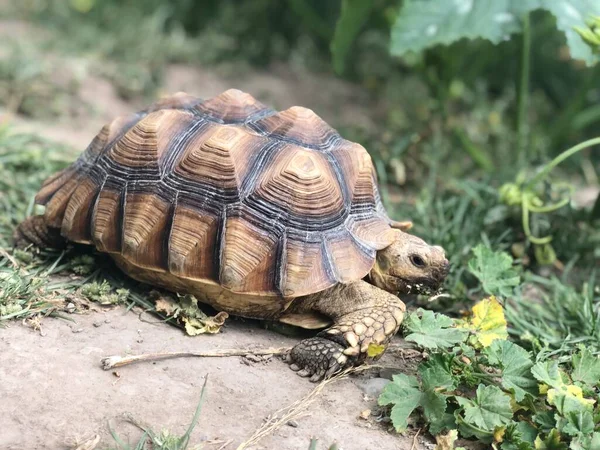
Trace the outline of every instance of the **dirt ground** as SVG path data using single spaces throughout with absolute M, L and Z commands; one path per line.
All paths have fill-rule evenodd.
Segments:
M 119 369 L 118 374 L 100 369 L 100 360 L 103 356 L 168 351 L 238 348 L 245 349 L 293 345 L 297 340 L 261 328 L 257 323 L 229 320 L 223 332 L 214 336 L 187 337 L 180 330 L 165 324 L 151 324 L 141 321 L 136 313 L 116 309 L 74 317 L 77 323 L 48 318 L 43 320 L 41 333 L 16 321 L 0 331 L 0 449 L 52 449 L 75 448 L 74 444 L 96 435 L 102 439 L 96 448 L 108 448 L 114 444 L 107 426 L 109 419 L 121 436 L 133 443 L 142 432 L 120 419 L 125 412 L 159 430 L 163 427 L 182 434 L 192 418 L 204 379 L 208 374 L 207 397 L 198 426 L 192 436 L 192 441 L 208 449 L 235 449 L 257 429 L 270 414 L 302 398 L 315 387 L 306 380 L 297 376 L 277 357 L 265 362 L 250 362 L 241 357 L 205 359 L 189 358 L 139 364 Z M 367 96 L 355 87 L 328 76 L 316 76 L 279 65 L 268 72 L 247 71 L 228 78 L 213 69 L 173 65 L 167 71 L 164 93 L 184 91 L 206 98 L 233 87 L 249 92 L 265 103 L 282 109 L 297 104 L 309 107 L 334 125 L 351 124 L 369 127 L 373 124 L 372 111 L 366 103 Z M 422 438 L 403 437 L 389 431 L 388 425 L 360 418 L 361 412 L 376 407 L 375 399 L 365 395 L 364 383 L 377 372 L 352 377 L 327 386 L 302 417 L 296 419 L 297 426 L 284 425 L 252 448 L 289 450 L 307 449 L 311 437 L 319 438 L 320 450 L 335 441 L 346 450 L 432 448 L 431 443 L 423 444 Z M 103 124 L 115 116 L 136 110 L 140 106 L 121 101 L 108 81 L 89 75 L 79 89 L 79 101 L 91 106 L 89 114 L 43 121 L 31 120 L 0 109 L 0 122 L 7 122 L 13 131 L 32 132 L 73 147 L 73 156 L 83 150 Z M 387 354 L 381 363 L 402 367 L 403 360 Z
M 261 328 L 254 322 L 231 321 L 222 334 L 192 338 L 171 326 L 140 321 L 137 314 L 118 309 L 76 317 L 77 324 L 58 319 L 44 319 L 41 333 L 18 323 L 0 331 L 0 344 L 2 348 L 1 381 L 0 449 L 49 449 L 72 448 L 73 444 L 97 435 L 101 437 L 99 449 L 114 444 L 108 430 L 109 420 L 124 440 L 133 443 L 142 433 L 119 418 L 127 412 L 158 430 L 164 427 L 181 435 L 189 423 L 197 404 L 204 379 L 208 374 L 207 395 L 199 422 L 191 441 L 209 449 L 234 449 L 253 434 L 267 416 L 305 396 L 315 385 L 295 375 L 281 359 L 274 357 L 266 362 L 251 362 L 242 357 L 216 358 L 185 358 L 137 364 L 106 372 L 100 368 L 100 359 L 105 356 L 181 350 L 186 351 L 233 348 L 246 349 L 293 345 L 297 340 Z M 297 427 L 285 425 L 256 445 L 246 448 L 293 450 L 307 448 L 311 437 L 318 437 L 322 448 L 336 440 L 342 449 L 410 449 L 413 441 L 389 432 L 372 418 L 366 420 L 359 418 L 360 412 L 375 407 L 375 400 L 366 396 L 361 387 L 370 375 L 358 375 L 330 384 L 301 417 L 296 419 Z M 401 367 L 402 359 L 387 354 L 382 363 Z

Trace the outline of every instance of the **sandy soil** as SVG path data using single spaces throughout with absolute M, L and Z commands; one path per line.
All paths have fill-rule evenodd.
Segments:
M 143 323 L 135 313 L 117 309 L 76 317 L 77 324 L 58 319 L 43 319 L 41 333 L 15 321 L 7 328 L 0 328 L 0 449 L 51 449 L 74 448 L 73 444 L 99 434 L 101 441 L 96 448 L 109 448 L 114 444 L 106 425 L 110 419 L 121 436 L 134 442 L 141 431 L 118 419 L 126 412 L 158 429 L 164 427 L 182 434 L 194 412 L 205 376 L 209 375 L 206 404 L 191 441 L 209 449 L 234 449 L 254 432 L 270 414 L 300 399 L 315 387 L 306 380 L 297 376 L 278 358 L 256 363 L 237 357 L 209 359 L 181 359 L 135 365 L 118 369 L 119 376 L 102 370 L 99 364 L 101 357 L 116 354 L 225 348 L 250 348 L 291 345 L 298 341 L 263 329 L 255 322 L 229 320 L 222 334 L 191 338 L 169 325 Z M 373 124 L 373 111 L 368 108 L 366 95 L 355 87 L 329 76 L 318 76 L 283 66 L 274 67 L 268 72 L 248 71 L 228 77 L 212 68 L 174 66 L 168 68 L 163 94 L 184 91 L 203 97 L 213 96 L 230 87 L 246 90 L 265 103 L 282 109 L 297 104 L 309 107 L 335 126 L 352 124 L 370 128 Z M 322 448 L 336 440 L 344 450 L 423 448 L 421 438 L 403 437 L 388 431 L 389 426 L 358 417 L 363 410 L 376 408 L 376 401 L 364 395 L 364 382 L 378 373 L 368 373 L 329 385 L 297 422 L 297 427 L 285 425 L 251 449 L 307 449 L 311 437 L 318 437 Z M 117 115 L 132 112 L 142 105 L 127 103 L 118 97 L 109 82 L 89 74 L 81 83 L 78 100 L 89 107 L 75 109 L 88 112 L 44 121 L 33 120 L 0 111 L 0 122 L 8 122 L 12 130 L 32 132 L 72 146 L 74 156 L 84 149 L 102 125 Z M 404 362 L 386 354 L 383 363 L 402 367 Z M 13 35 L 24 28 L 18 24 L 9 29 Z
M 103 356 L 181 350 L 187 351 L 232 348 L 255 348 L 293 345 L 297 340 L 261 328 L 254 322 L 230 321 L 224 332 L 213 336 L 189 337 L 174 327 L 140 321 L 137 314 L 118 309 L 76 317 L 77 324 L 58 319 L 44 319 L 41 333 L 18 323 L 0 331 L 1 360 L 0 371 L 0 449 L 60 449 L 98 434 L 101 438 L 100 449 L 113 444 L 107 426 L 109 419 L 124 440 L 134 441 L 141 432 L 119 419 L 126 412 L 160 430 L 162 426 L 182 434 L 193 415 L 205 376 L 209 376 L 206 399 L 198 426 L 192 436 L 192 442 L 201 443 L 208 449 L 233 449 L 250 436 L 267 416 L 305 396 L 315 386 L 296 375 L 276 356 L 266 362 L 251 362 L 242 357 L 216 358 L 185 358 L 138 364 L 117 369 L 117 373 L 101 370 L 99 362 Z M 360 386 L 370 375 L 357 375 L 328 386 L 297 422 L 297 427 L 285 425 L 257 445 L 247 448 L 291 450 L 307 448 L 311 437 L 318 437 L 323 446 L 336 440 L 342 449 L 410 449 L 412 441 L 387 432 L 385 427 L 373 420 L 359 418 L 361 411 L 375 408 L 375 400 L 366 396 Z M 401 367 L 402 360 L 387 354 L 382 363 Z

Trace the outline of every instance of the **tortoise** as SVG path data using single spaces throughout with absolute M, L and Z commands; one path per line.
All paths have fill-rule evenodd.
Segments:
M 373 163 L 365 148 L 342 137 L 310 109 L 296 106 L 277 113 L 246 93 L 232 89 L 205 101 L 182 92 L 160 100 L 144 111 L 117 119 L 103 127 L 75 163 L 46 180 L 34 200 L 45 207 L 44 214 L 28 217 L 15 231 L 15 245 L 57 246 L 66 241 L 94 245 L 98 251 L 108 253 L 125 273 L 137 280 L 174 291 L 190 293 L 219 310 L 243 317 L 272 320 L 323 331 L 296 344 L 287 357 L 292 369 L 314 381 L 366 360 L 371 343 L 384 350 L 404 319 L 405 305 L 397 295 L 437 290 L 449 271 L 444 250 L 406 232 L 411 223 L 391 221 L 382 204 Z

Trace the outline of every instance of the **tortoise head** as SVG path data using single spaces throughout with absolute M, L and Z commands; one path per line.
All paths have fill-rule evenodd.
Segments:
M 429 294 L 439 290 L 449 271 L 449 263 L 445 256 L 443 248 L 439 246 L 431 246 L 421 239 L 417 237 L 395 229 L 396 237 L 392 244 L 385 248 L 378 251 L 375 264 L 371 270 L 370 275 L 372 281 L 376 286 L 394 294 Z

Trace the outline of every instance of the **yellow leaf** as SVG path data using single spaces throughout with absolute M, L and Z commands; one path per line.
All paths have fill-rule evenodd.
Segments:
M 446 434 L 440 434 L 435 436 L 436 444 L 433 450 L 454 450 L 454 442 L 457 440 L 458 434 L 457 430 L 453 429 Z
M 504 427 L 497 427 L 494 431 L 493 436 L 494 434 L 494 442 L 499 443 L 503 442 L 504 435 L 506 430 L 506 427 L 502 426 Z
M 373 343 L 372 343 L 368 345 L 367 353 L 368 357 L 375 358 L 383 354 L 386 348 L 385 345 L 381 345 Z
M 578 401 L 582 406 L 588 407 L 594 404 L 596 400 L 584 398 L 582 389 L 580 387 L 573 385 L 564 385 L 557 389 L 548 389 L 547 394 L 547 400 L 550 405 L 555 405 L 556 400 L 556 396 L 561 394 L 572 398 Z
M 464 328 L 470 328 L 474 334 L 474 341 L 475 346 L 488 347 L 496 339 L 506 340 L 508 336 L 507 328 L 507 324 L 502 307 L 495 296 L 490 296 L 474 305 L 472 309 L 472 317 L 460 326 Z
M 220 312 L 215 316 L 204 319 L 199 319 L 191 317 L 183 317 L 182 320 L 184 322 L 186 333 L 191 336 L 208 333 L 211 334 L 215 334 L 219 332 L 226 319 L 230 316 L 225 312 Z

